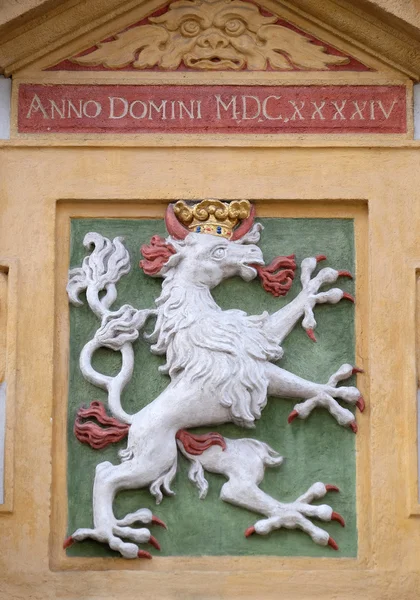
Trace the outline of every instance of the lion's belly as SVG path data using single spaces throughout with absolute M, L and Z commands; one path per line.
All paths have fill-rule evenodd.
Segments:
M 192 384 L 181 380 L 175 383 L 171 383 L 161 395 L 134 416 L 130 431 L 130 435 L 135 432 L 139 435 L 149 436 L 150 430 L 159 430 L 175 434 L 179 429 L 192 427 L 218 425 L 230 421 L 230 412 L 220 404 L 220 399 L 216 393 L 197 382 Z

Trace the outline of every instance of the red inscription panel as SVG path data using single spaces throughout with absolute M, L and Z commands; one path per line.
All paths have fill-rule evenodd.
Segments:
M 196 86 L 128 85 L 50 85 L 20 84 L 18 106 L 18 132 L 23 133 L 241 133 L 269 134 L 296 133 L 406 133 L 406 88 L 402 86 L 224 86 L 200 85 Z

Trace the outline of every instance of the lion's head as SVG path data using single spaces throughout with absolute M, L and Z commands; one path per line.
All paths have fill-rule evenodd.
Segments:
M 149 24 L 137 26 L 118 34 L 114 40 L 98 44 L 98 48 L 90 53 L 71 59 L 78 64 L 116 68 L 131 66 L 138 69 L 157 67 L 169 70 L 177 69 L 182 63 L 185 67 L 196 70 L 265 70 L 269 63 L 272 69 L 290 70 L 298 68 L 309 69 L 327 69 L 329 64 L 344 64 L 348 62 L 348 57 L 327 54 L 322 46 L 315 45 L 305 36 L 279 24 L 276 16 L 264 16 L 255 4 L 241 0 L 178 0 L 170 4 L 168 10 L 161 15 L 149 18 Z

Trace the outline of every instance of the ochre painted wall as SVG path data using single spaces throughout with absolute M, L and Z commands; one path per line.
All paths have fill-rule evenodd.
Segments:
M 0 514 L 0 600 L 36 598 L 88 599 L 102 600 L 114 598 L 205 599 L 318 599 L 415 599 L 420 585 L 420 512 L 416 494 L 416 375 L 415 314 L 416 269 L 420 267 L 420 178 L 418 146 L 361 148 L 342 147 L 236 148 L 200 148 L 28 147 L 22 142 L 0 148 L 0 181 L 1 215 L 0 258 L 18 264 L 19 274 L 13 302 L 17 303 L 17 372 L 14 431 L 14 503 L 12 512 Z M 357 455 L 357 500 L 359 544 L 358 558 L 329 559 L 268 557 L 192 558 L 158 557 L 146 562 L 103 559 L 66 558 L 61 546 L 65 531 L 65 413 L 67 400 L 68 312 L 64 289 L 68 264 L 68 216 L 105 217 L 161 217 L 167 200 L 210 197 L 255 199 L 261 216 L 354 217 L 357 249 L 356 363 L 367 371 L 358 383 L 367 397 L 367 410 L 358 418 Z

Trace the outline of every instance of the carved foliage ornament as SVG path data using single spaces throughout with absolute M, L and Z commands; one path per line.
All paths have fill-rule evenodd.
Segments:
M 146 274 L 163 278 L 161 295 L 155 300 L 155 308 L 139 310 L 129 305 L 112 308 L 117 299 L 116 283 L 130 271 L 130 257 L 120 237 L 111 241 L 98 233 L 87 233 L 84 246 L 91 251 L 84 259 L 81 267 L 71 268 L 67 288 L 70 301 L 77 306 L 81 305 L 80 294 L 85 292 L 87 303 L 102 324 L 82 348 L 79 365 L 84 378 L 106 392 L 108 413 L 98 400 L 79 410 L 73 431 L 79 441 L 99 450 L 108 444 L 127 438 L 127 447 L 119 451 L 120 464 L 104 461 L 97 465 L 93 490 L 93 528 L 78 528 L 64 543 L 64 548 L 89 538 L 106 544 L 126 558 L 151 558 L 151 554 L 140 546 L 149 543 L 159 550 L 159 544 L 148 527 L 165 524 L 147 508 L 141 508 L 118 520 L 113 511 L 113 500 L 120 490 L 148 488 L 158 505 L 165 495 L 173 495 L 171 484 L 177 472 L 178 450 L 190 461 L 189 479 L 197 486 L 200 498 L 204 500 L 208 487 L 205 472 L 220 473 L 227 479 L 221 490 L 221 500 L 263 515 L 244 533 L 264 535 L 281 528 L 301 528 L 317 544 L 337 549 L 337 545 L 325 529 L 310 520 L 345 522 L 329 505 L 311 505 L 337 487 L 316 482 L 293 502 L 283 503 L 259 488 L 266 467 L 280 467 L 283 458 L 264 441 L 250 438 L 229 439 L 216 432 L 199 435 L 188 432 L 190 428 L 233 423 L 240 427 L 252 428 L 267 403 L 267 397 L 295 397 L 298 401 L 289 417 L 289 424 L 296 418 L 305 419 L 318 407 L 326 408 L 339 425 L 358 431 L 354 414 L 338 402 L 364 409 L 364 401 L 356 387 L 341 384 L 359 369 L 345 363 L 323 384 L 306 380 L 275 365 L 283 357 L 282 342 L 299 321 L 313 341 L 316 324 L 314 310 L 317 304 L 334 304 L 352 297 L 337 286 L 319 291 L 323 286 L 333 284 L 341 277 L 351 277 L 349 272 L 326 267 L 317 269 L 325 256 L 306 257 L 301 264 L 301 290 L 293 300 L 272 314 L 248 315 L 240 310 L 221 310 L 210 291 L 224 280 L 237 276 L 248 282 L 262 274 L 271 276 L 279 266 L 280 279 L 286 274 L 282 289 L 263 285 L 277 295 L 285 295 L 291 286 L 296 265 L 293 256 L 279 257 L 266 267 L 258 244 L 263 226 L 253 223 L 254 210 L 247 200 L 228 204 L 215 200 L 205 200 L 195 206 L 182 203 L 168 206 L 166 220 L 169 235 L 166 240 L 155 235 L 141 250 L 144 258 L 139 265 Z M 159 396 L 135 414 L 126 413 L 122 401 L 123 391 L 132 377 L 135 357 L 133 347 L 148 319 L 155 319 L 154 331 L 145 337 L 153 354 L 166 356 L 166 364 L 158 369 L 169 376 L 170 382 Z M 121 353 L 121 370 L 114 376 L 99 372 L 92 362 L 94 352 L 104 347 Z M 194 218 L 203 225 L 210 223 L 213 231 L 191 231 L 186 227 Z M 215 218 L 224 227 L 223 234 L 214 229 Z M 235 223 L 242 221 L 232 231 L 232 219 Z
M 325 70 L 330 65 L 342 65 L 350 62 L 348 57 L 328 54 L 323 46 L 316 45 L 304 35 L 279 24 L 276 15 L 264 16 L 255 4 L 241 0 L 180 0 L 171 3 L 165 13 L 148 19 L 148 23 L 131 28 L 116 35 L 114 40 L 99 43 L 95 51 L 70 59 L 76 64 L 90 66 L 100 66 L 112 69 L 130 66 L 137 69 L 157 68 L 176 70 L 181 65 L 194 70 L 264 70 L 269 67 L 275 70 L 287 70 L 306 69 Z

